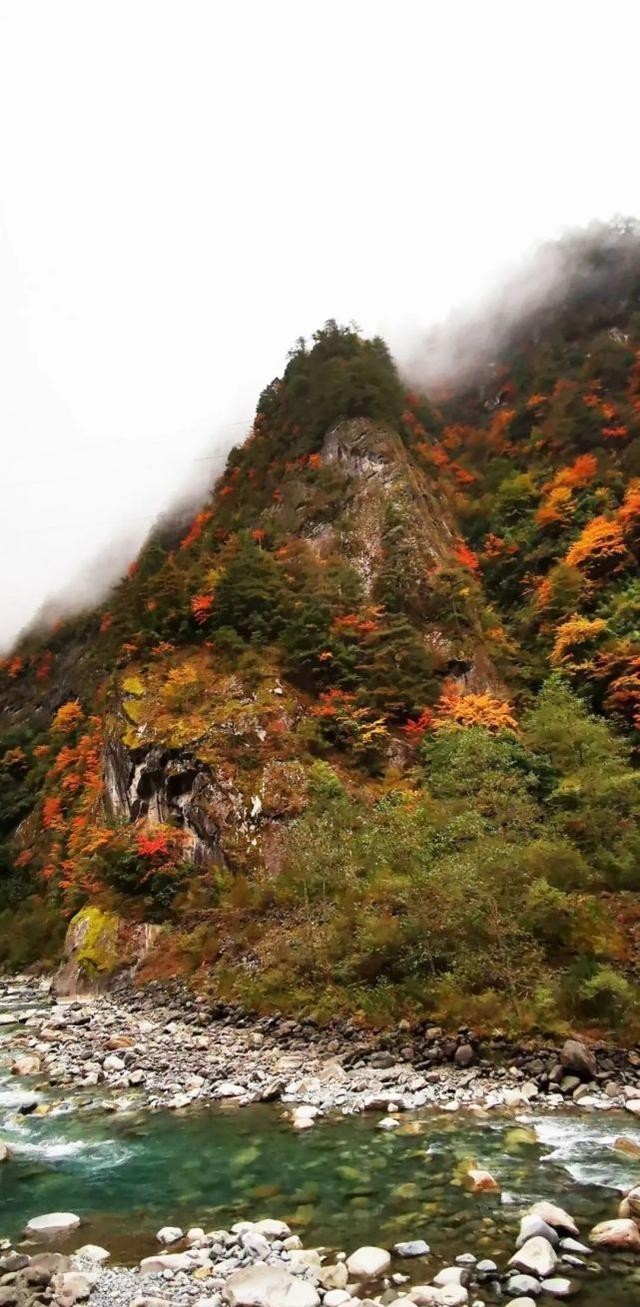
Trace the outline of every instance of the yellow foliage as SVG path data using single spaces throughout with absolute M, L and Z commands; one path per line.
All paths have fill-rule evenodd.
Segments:
M 587 646 L 592 646 L 594 641 L 607 629 L 607 622 L 600 618 L 590 619 L 578 614 L 574 614 L 557 627 L 554 645 L 550 657 L 551 664 L 556 667 L 564 666 L 574 671 L 584 670 L 590 661 L 584 658 Z M 578 661 L 575 656 L 578 650 L 582 651 L 582 660 Z
M 433 725 L 434 731 L 455 725 L 461 727 L 482 726 L 492 731 L 509 730 L 517 730 L 517 724 L 509 703 L 500 699 L 487 690 L 481 693 L 463 692 L 455 685 L 450 684 L 445 687 L 437 705 Z

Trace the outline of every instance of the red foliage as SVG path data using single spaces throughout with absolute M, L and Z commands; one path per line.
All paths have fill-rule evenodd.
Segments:
M 473 573 L 479 573 L 480 566 L 477 554 L 463 541 L 452 551 L 456 560 L 461 566 L 469 568 Z
M 150 859 L 167 858 L 170 854 L 170 849 L 167 837 L 164 832 L 159 832 L 155 834 L 149 834 L 144 832 L 137 835 L 136 840 L 136 848 L 139 856 L 146 859 Z
M 424 708 L 417 719 L 410 719 L 401 728 L 404 733 L 412 743 L 417 744 L 421 741 L 424 735 L 431 725 L 433 721 L 433 713 L 428 708 Z
M 204 625 L 211 613 L 213 607 L 214 599 L 211 594 L 196 594 L 191 601 L 191 609 L 195 619 L 199 625 Z

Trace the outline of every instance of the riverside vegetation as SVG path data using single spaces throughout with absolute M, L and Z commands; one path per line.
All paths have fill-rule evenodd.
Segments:
M 490 363 L 463 383 L 426 395 L 407 390 L 383 342 L 331 323 L 293 349 L 284 373 L 261 394 L 252 431 L 193 520 L 161 522 L 103 606 L 27 632 L 1 666 L 0 961 L 6 968 L 57 966 L 71 920 L 73 985 L 95 986 L 134 964 L 139 983 L 184 977 L 213 1000 L 323 1021 L 344 1014 L 360 1028 L 430 1022 L 563 1036 L 573 1029 L 632 1043 L 640 1032 L 637 943 L 640 920 L 640 782 L 637 767 L 640 690 L 640 236 L 630 223 L 575 240 L 571 275 L 563 298 L 527 314 Z

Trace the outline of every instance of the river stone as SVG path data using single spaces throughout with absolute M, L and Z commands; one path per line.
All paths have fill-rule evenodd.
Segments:
M 590 1250 L 586 1245 L 570 1237 L 564 1238 L 560 1241 L 560 1247 L 561 1251 L 573 1254 L 589 1254 Z
M 560 1055 L 560 1061 L 563 1068 L 577 1076 L 582 1080 L 588 1080 L 595 1079 L 597 1072 L 597 1065 L 595 1057 L 591 1050 L 581 1041 L 568 1039 L 563 1046 Z
M 26 1053 L 17 1057 L 11 1067 L 11 1074 L 22 1076 L 27 1076 L 40 1073 L 41 1067 L 41 1060 L 38 1054 L 34 1053 Z
M 441 1296 L 442 1290 L 432 1285 L 418 1285 L 412 1287 L 408 1295 L 408 1300 L 414 1303 L 419 1307 L 439 1307 L 442 1301 Z
M 55 1276 L 52 1281 L 52 1286 L 57 1297 L 63 1295 L 65 1299 L 74 1302 L 88 1299 L 96 1279 L 92 1282 L 89 1277 L 79 1272 L 70 1271 Z
M 558 1276 L 542 1280 L 542 1291 L 554 1297 L 569 1297 L 576 1291 L 577 1287 L 576 1283 L 564 1277 Z
M 156 1233 L 156 1238 L 159 1243 L 166 1245 L 177 1242 L 184 1237 L 181 1227 L 164 1226 Z
M 324 1307 L 342 1307 L 347 1302 L 351 1301 L 351 1295 L 346 1289 L 332 1289 L 325 1293 L 323 1301 Z
M 636 1185 L 627 1192 L 620 1205 L 619 1210 L 619 1216 L 627 1218 L 629 1217 L 637 1221 L 640 1219 L 640 1185 Z
M 574 1219 L 562 1208 L 552 1203 L 545 1201 L 538 1201 L 531 1207 L 530 1213 L 538 1216 L 544 1221 L 555 1229 L 564 1231 L 575 1236 L 579 1236 L 579 1229 Z
M 507 1285 L 507 1292 L 528 1296 L 537 1296 L 540 1292 L 540 1281 L 535 1277 L 524 1274 L 517 1274 L 509 1278 Z
M 472 1183 L 472 1188 L 474 1193 L 499 1191 L 500 1187 L 498 1183 L 492 1175 L 487 1170 L 471 1168 L 467 1173 L 468 1177 Z
M 252 1223 L 252 1228 L 269 1240 L 284 1240 L 292 1236 L 290 1227 L 284 1221 L 271 1218 L 265 1218 Z
M 526 1241 L 510 1259 L 509 1264 L 514 1266 L 519 1270 L 535 1275 L 542 1279 L 549 1276 L 554 1270 L 558 1260 L 557 1256 L 550 1242 L 539 1234 Z
M 474 1051 L 472 1046 L 468 1044 L 461 1044 L 456 1050 L 453 1060 L 456 1066 L 463 1068 L 469 1067 L 473 1063 L 475 1056 Z
M 284 1267 L 258 1264 L 233 1272 L 222 1289 L 222 1296 L 230 1307 L 318 1307 L 320 1300 L 318 1293 L 310 1283 L 292 1276 Z
M 403 1258 L 411 1258 L 421 1256 L 425 1256 L 430 1254 L 430 1247 L 424 1240 L 419 1239 L 404 1242 L 400 1242 L 394 1245 L 394 1252 L 399 1256 Z
M 13 1155 L 11 1148 L 5 1142 L 0 1140 L 0 1163 L 6 1162 L 10 1160 Z
M 374 1246 L 362 1246 L 347 1258 L 347 1267 L 350 1275 L 356 1280 L 377 1278 L 385 1273 L 390 1268 L 391 1258 L 389 1252 Z
M 536 1307 L 536 1305 L 533 1298 L 526 1296 L 528 1297 L 520 1297 L 511 1300 L 505 1307 Z
M 150 1273 L 161 1272 L 165 1270 L 178 1271 L 191 1269 L 194 1265 L 192 1259 L 185 1253 L 159 1253 L 140 1260 L 140 1269 L 142 1273 Z
M 467 1288 L 459 1284 L 448 1284 L 438 1289 L 438 1296 L 436 1300 L 437 1307 L 466 1307 L 469 1300 Z
M 344 1290 L 348 1281 L 348 1271 L 345 1262 L 337 1262 L 337 1263 L 325 1265 L 317 1270 L 316 1276 L 319 1282 L 327 1291 L 338 1290 Z
M 29 1265 L 23 1273 L 28 1284 L 36 1286 L 47 1286 L 54 1274 L 62 1274 L 70 1270 L 71 1266 L 70 1258 L 60 1253 L 41 1253 L 31 1259 Z
M 434 1276 L 433 1281 L 434 1285 L 441 1287 L 448 1285 L 461 1285 L 464 1279 L 468 1279 L 468 1273 L 464 1268 L 456 1266 L 450 1266 L 444 1268 Z
M 98 1245 L 92 1244 L 86 1244 L 77 1249 L 74 1254 L 74 1257 L 80 1259 L 98 1264 L 100 1264 L 108 1260 L 111 1255 L 109 1251 Z
M 615 1219 L 598 1223 L 590 1232 L 589 1239 L 593 1247 L 614 1247 L 640 1249 L 640 1233 L 634 1221 L 630 1219 Z
M 51 1235 L 75 1229 L 80 1226 L 80 1219 L 77 1215 L 67 1212 L 53 1212 L 31 1219 L 25 1229 L 25 1235 Z
M 538 1236 L 544 1238 L 555 1247 L 559 1244 L 559 1237 L 557 1231 L 540 1217 L 534 1214 L 528 1214 L 521 1218 L 519 1235 L 516 1244 L 516 1249 L 520 1249 L 529 1239 Z

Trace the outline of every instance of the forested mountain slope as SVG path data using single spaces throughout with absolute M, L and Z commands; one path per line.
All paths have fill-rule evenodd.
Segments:
M 187 974 L 219 995 L 264 1010 L 361 1014 L 362 1020 L 433 1017 L 517 1028 L 612 1027 L 631 1038 L 640 1028 L 637 980 L 640 867 L 638 747 L 640 703 L 640 242 L 633 226 L 579 244 L 563 296 L 527 315 L 464 385 L 408 394 L 383 343 L 331 323 L 293 351 L 284 373 L 260 397 L 252 431 L 191 524 L 158 528 L 102 608 L 25 637 L 2 665 L 0 955 L 7 965 L 56 961 L 69 918 L 82 911 L 82 964 L 88 975 L 107 976 L 131 955 L 135 922 L 155 923 L 138 978 Z

